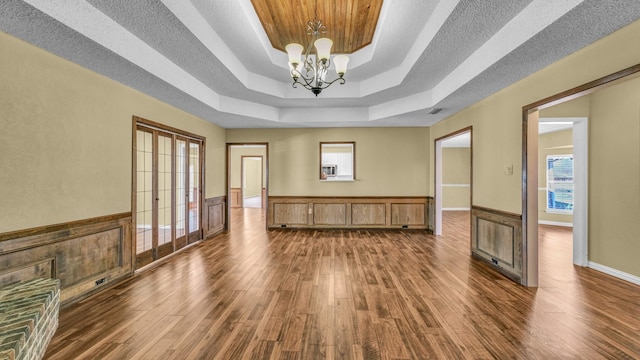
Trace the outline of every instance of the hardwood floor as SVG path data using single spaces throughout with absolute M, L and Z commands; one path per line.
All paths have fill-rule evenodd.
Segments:
M 46 359 L 504 359 L 508 358 L 529 359 L 640 359 L 640 287 L 585 268 L 571 265 L 571 229 L 540 227 L 540 287 L 536 289 L 520 287 L 469 256 L 469 214 L 464 212 L 446 212 L 444 235 L 438 238 L 420 231 L 332 231 L 264 230 L 263 209 L 233 209 L 232 231 L 189 248 L 128 281 L 61 311 L 59 328 L 48 348 Z

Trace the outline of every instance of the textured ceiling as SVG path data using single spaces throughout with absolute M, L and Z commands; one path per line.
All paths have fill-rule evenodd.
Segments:
M 495 0 L 384 0 L 372 43 L 352 54 L 345 85 L 334 85 L 315 98 L 309 91 L 291 88 L 285 54 L 272 47 L 250 0 L 3 0 L 0 4 L 0 30 L 226 128 L 404 126 L 429 126 L 640 18 L 640 0 L 515 0 L 511 1 Z M 444 108 L 439 114 L 429 115 L 432 108 Z

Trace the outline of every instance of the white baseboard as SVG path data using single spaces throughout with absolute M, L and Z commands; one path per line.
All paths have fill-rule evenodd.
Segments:
M 442 211 L 470 211 L 470 208 L 442 208 Z
M 539 220 L 538 223 L 538 224 L 545 225 L 549 225 L 567 227 L 573 227 L 573 223 L 565 222 L 547 221 L 543 220 Z
M 612 276 L 638 285 L 640 285 L 640 277 L 630 274 L 621 271 L 613 268 L 589 261 L 588 267 Z

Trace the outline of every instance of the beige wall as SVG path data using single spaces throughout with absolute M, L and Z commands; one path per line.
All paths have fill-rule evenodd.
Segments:
M 522 168 L 521 150 L 522 146 L 522 107 L 526 105 L 636 64 L 640 62 L 640 47 L 628 45 L 637 42 L 637 35 L 640 31 L 640 20 L 571 55 L 539 71 L 431 127 L 430 137 L 432 142 L 438 138 L 468 126 L 473 126 L 474 165 L 473 178 L 474 192 L 473 197 L 475 205 L 521 214 L 522 206 L 521 172 Z M 513 164 L 513 175 L 504 175 L 502 167 Z M 430 166 L 430 178 L 429 194 L 433 196 L 433 166 Z
M 640 28 L 640 21 L 636 22 L 512 85 L 431 127 L 430 144 L 435 139 L 462 128 L 473 126 L 473 205 L 522 214 L 522 107 L 526 105 L 640 63 L 640 46 L 629 46 L 636 43 Z M 638 122 L 622 131 L 610 120 L 614 117 L 594 113 L 606 95 L 592 95 L 590 130 L 590 160 L 589 183 L 590 194 L 589 237 L 589 259 L 606 266 L 640 276 L 640 269 L 637 228 L 638 195 L 632 191 L 626 194 L 623 201 L 618 202 L 620 187 L 613 189 L 607 181 L 613 176 L 603 171 L 597 171 L 598 157 L 604 163 L 604 155 L 600 151 L 615 143 L 614 149 L 627 146 L 630 154 L 637 155 L 638 138 L 629 143 L 613 138 L 611 132 L 624 133 L 625 139 L 637 133 Z M 629 102 L 628 106 L 619 112 L 629 111 L 625 116 L 638 116 L 638 104 L 640 97 L 631 98 L 620 95 L 621 99 Z M 635 181 L 633 187 L 638 188 L 638 176 L 635 172 L 638 161 L 628 169 L 630 176 L 622 176 L 620 181 Z M 615 212 L 602 214 L 616 206 L 628 215 L 613 219 Z M 429 166 L 429 195 L 433 194 L 433 167 Z M 504 175 L 502 167 L 513 164 L 513 175 Z M 609 122 L 595 125 L 598 117 L 606 117 Z M 608 167 L 620 163 L 608 156 Z M 615 220 L 613 224 L 622 225 L 615 227 L 610 226 L 607 219 Z M 635 113 L 631 110 L 635 101 Z
M 429 128 L 352 128 L 324 129 L 227 129 L 227 142 L 269 142 L 269 196 L 425 196 L 427 192 L 427 166 L 429 155 L 428 142 Z M 321 182 L 319 178 L 319 142 L 355 141 L 356 181 L 334 182 Z
M 243 198 L 251 197 L 260 196 L 262 192 L 262 185 L 261 174 L 262 160 L 259 158 L 244 158 L 245 174 L 245 186 L 243 189 Z
M 0 233 L 10 231 L 118 213 L 131 211 L 132 151 L 132 116 L 135 115 L 201 135 L 206 137 L 206 197 L 225 195 L 225 130 L 47 52 L 0 32 L 0 152 Z
M 263 183 L 266 188 L 267 180 L 266 178 L 267 174 L 267 158 L 266 147 L 240 147 L 232 146 L 230 152 L 230 188 L 241 188 L 241 156 L 263 156 Z
M 591 117 L 589 121 L 590 143 L 589 158 L 589 260 L 607 266 L 635 275 L 640 277 L 640 116 L 640 79 L 635 79 L 591 94 Z
M 589 117 L 590 111 L 590 95 L 585 95 L 578 98 L 556 105 L 540 110 L 539 115 L 540 118 L 551 118 L 574 117 Z
M 546 170 L 546 157 L 549 155 L 558 155 L 573 154 L 573 130 L 566 130 L 539 135 L 538 148 L 538 185 L 539 189 L 538 194 L 538 221 L 545 221 L 573 224 L 573 215 L 567 214 L 547 213 L 546 208 L 547 193 L 546 190 L 547 183 Z
M 470 148 L 442 148 L 442 179 L 443 191 L 442 206 L 444 210 L 449 209 L 470 209 L 470 201 Z

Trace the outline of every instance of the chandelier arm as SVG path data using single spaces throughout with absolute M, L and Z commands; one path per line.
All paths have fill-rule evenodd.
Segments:
M 300 72 L 294 69 L 291 72 L 294 82 L 293 80 L 292 86 L 293 88 L 297 88 L 296 84 L 300 84 L 301 85 L 305 88 L 309 90 L 314 87 L 313 86 L 314 77 L 307 77 L 305 76 Z M 302 81 L 299 80 L 301 79 Z
M 323 82 L 323 85 L 318 88 L 324 89 L 328 88 L 331 85 L 336 82 L 338 82 L 342 85 L 346 83 L 346 81 L 344 78 L 340 77 L 337 78 L 329 82 Z

